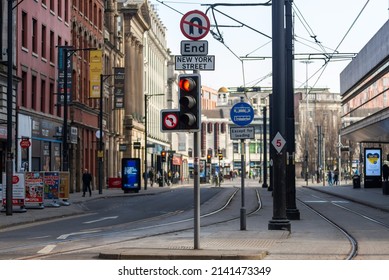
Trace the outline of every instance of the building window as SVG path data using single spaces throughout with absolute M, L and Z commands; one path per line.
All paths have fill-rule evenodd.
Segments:
M 46 58 L 46 26 L 42 25 L 41 36 L 41 54 L 42 58 Z
M 41 107 L 41 112 L 46 113 L 46 103 L 47 99 L 46 92 L 46 81 L 42 79 L 41 82 L 41 94 L 40 98 L 41 104 L 40 103 Z
M 207 131 L 208 133 L 212 133 L 213 131 L 213 124 L 212 123 L 208 123 L 207 126 Z
M 27 43 L 27 13 L 23 12 L 22 13 L 22 28 L 21 32 L 22 40 L 22 47 L 27 48 L 28 48 Z
M 27 103 L 27 73 L 24 71 L 22 71 L 22 79 L 21 84 L 22 82 L 21 89 L 21 106 L 26 107 Z
M 54 53 L 55 47 L 54 36 L 54 32 L 52 31 L 50 31 L 50 62 L 54 63 Z
M 54 115 L 54 97 L 53 99 L 54 95 L 54 83 L 50 83 L 49 94 L 49 114 Z
M 62 16 L 62 0 L 57 0 L 57 16 L 61 18 Z
M 34 110 L 36 110 L 37 98 L 36 89 L 37 91 L 37 80 L 36 76 L 32 75 L 31 86 L 31 97 L 32 107 L 30 107 Z
M 37 53 L 37 42 L 38 38 L 37 29 L 37 21 L 34 17 L 32 20 L 32 51 L 33 53 Z
M 52 12 L 54 12 L 54 7 L 55 5 L 54 0 L 50 0 L 50 7 L 49 7 Z
M 64 8 L 64 18 L 65 22 L 68 22 L 69 20 L 69 0 L 65 0 L 64 3 L 65 7 Z

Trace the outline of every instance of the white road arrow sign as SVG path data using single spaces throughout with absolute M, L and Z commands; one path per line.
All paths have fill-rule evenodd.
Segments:
M 286 142 L 285 140 L 279 132 L 278 131 L 272 142 L 272 144 L 277 151 L 279 153 L 280 153 L 284 146 Z

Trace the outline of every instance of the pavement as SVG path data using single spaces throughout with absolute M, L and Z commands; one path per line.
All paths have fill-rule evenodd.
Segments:
M 291 231 L 283 230 L 269 230 L 268 226 L 273 214 L 273 200 L 272 193 L 253 180 L 244 180 L 247 187 L 259 187 L 262 206 L 261 210 L 246 217 L 246 230 L 240 230 L 240 219 L 223 223 L 206 226 L 201 226 L 199 239 L 196 246 L 195 245 L 193 229 L 180 232 L 173 232 L 168 234 L 151 236 L 142 239 L 125 241 L 112 246 L 108 249 L 102 249 L 97 258 L 104 259 L 196 259 L 200 260 L 211 259 L 230 259 L 251 260 L 255 259 L 276 260 L 303 260 L 314 259 L 331 260 L 344 259 L 349 251 L 349 243 L 340 233 L 302 204 L 297 203 L 297 208 L 300 214 L 300 220 L 290 220 Z M 106 199 L 113 196 L 121 196 L 156 195 L 162 192 L 169 191 L 173 188 L 186 187 L 193 187 L 192 183 L 184 185 L 173 185 L 169 187 L 150 187 L 137 193 L 124 194 L 121 189 L 104 189 L 101 195 L 94 189 L 92 196 L 82 197 L 81 193 L 71 193 L 68 201 L 71 205 L 56 207 L 45 207 L 45 209 L 29 209 L 23 213 L 14 212 L 13 215 L 7 216 L 4 212 L 0 213 L 0 231 L 15 226 L 46 220 L 76 215 L 85 213 L 83 203 L 89 200 L 98 199 Z M 353 188 L 350 182 L 337 186 L 325 186 L 296 179 L 296 189 L 306 187 L 336 195 L 341 198 L 348 199 L 385 211 L 389 213 L 389 195 L 384 195 L 382 188 Z M 237 179 L 234 184 L 239 184 Z

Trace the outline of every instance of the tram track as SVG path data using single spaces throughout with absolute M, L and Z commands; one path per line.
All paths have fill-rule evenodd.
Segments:
M 84 236 L 80 236 L 74 239 L 55 243 L 46 244 L 45 246 L 53 246 L 53 244 L 61 245 L 66 243 L 66 248 L 56 251 L 17 258 L 25 260 L 42 259 L 59 258 L 64 255 L 70 254 L 72 255 L 87 252 L 93 249 L 94 251 L 119 245 L 124 242 L 142 241 L 148 238 L 161 236 L 183 232 L 193 229 L 193 224 L 188 224 L 194 220 L 193 216 L 188 219 L 189 211 L 185 211 L 171 216 L 166 220 L 173 219 L 173 221 L 169 221 L 156 224 L 146 225 L 142 224 L 157 220 L 157 217 L 137 221 L 131 223 L 132 229 L 126 228 L 127 225 L 121 226 L 121 230 L 106 232 L 104 230 Z M 240 188 L 235 187 L 233 192 L 226 198 L 224 203 L 218 207 L 200 215 L 201 221 L 201 227 L 206 227 L 229 222 L 240 218 L 240 214 L 226 214 L 226 212 L 232 212 L 232 208 L 236 209 L 236 203 L 240 202 L 239 192 Z M 256 195 L 248 197 L 255 197 L 255 201 L 250 202 L 251 206 L 247 213 L 247 217 L 261 210 L 262 204 L 258 188 L 253 189 Z M 119 238 L 115 241 L 111 241 L 100 244 L 81 245 L 73 249 L 68 249 L 70 242 L 75 243 L 81 243 L 88 240 L 108 240 L 113 234 Z M 130 233 L 134 235 L 130 237 L 124 237 Z M 182 218 L 176 219 L 181 216 Z
M 309 188 L 303 188 L 299 190 L 300 194 L 316 199 L 318 203 L 314 203 L 314 200 L 296 198 L 298 202 L 302 204 L 342 233 L 348 241 L 350 245 L 350 249 L 348 254 L 345 259 L 350 260 L 357 259 L 364 252 L 361 252 L 360 239 L 366 239 L 367 237 L 363 236 L 363 232 L 368 230 L 361 228 L 359 231 L 354 222 L 352 227 L 350 220 L 359 219 L 361 224 L 365 222 L 369 223 L 372 229 L 368 228 L 371 230 L 375 229 L 380 232 L 389 230 L 389 224 L 380 220 L 372 215 L 367 214 L 366 208 L 370 208 L 371 211 L 380 211 L 377 209 L 355 201 L 318 190 Z M 338 209 L 331 212 L 328 206 L 324 207 L 318 207 L 324 204 L 337 208 Z M 354 216 L 354 218 L 350 218 L 350 214 Z M 348 219 L 341 217 L 349 217 Z

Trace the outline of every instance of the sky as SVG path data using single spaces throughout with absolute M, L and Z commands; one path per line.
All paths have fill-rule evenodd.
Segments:
M 215 71 L 201 71 L 202 84 L 212 88 L 249 86 L 272 87 L 272 68 L 271 55 L 272 51 L 271 36 L 271 6 L 237 6 L 231 7 L 220 5 L 211 8 L 209 4 L 224 3 L 232 4 L 255 3 L 266 3 L 268 0 L 214 1 L 186 0 L 182 1 L 172 0 L 149 0 L 154 4 L 162 22 L 167 29 L 167 45 L 173 55 L 180 55 L 180 42 L 187 39 L 180 30 L 180 21 L 183 15 L 192 10 L 199 10 L 207 14 L 211 24 L 211 31 L 215 32 L 220 31 L 223 43 L 216 39 L 209 33 L 203 40 L 209 41 L 208 55 L 215 55 Z M 350 63 L 352 54 L 357 54 L 389 18 L 389 0 L 293 0 L 294 22 L 294 51 L 296 59 L 294 63 L 294 87 L 310 87 L 329 88 L 331 92 L 338 93 L 340 88 L 339 74 Z M 324 59 L 324 53 L 331 55 L 337 53 L 330 62 L 326 63 Z

